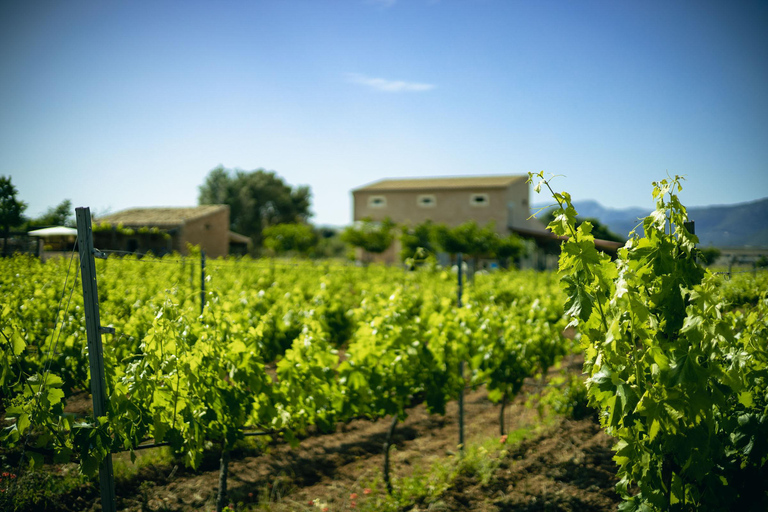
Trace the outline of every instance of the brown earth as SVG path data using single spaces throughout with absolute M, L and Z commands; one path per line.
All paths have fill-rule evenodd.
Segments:
M 621 500 L 613 489 L 616 481 L 610 438 L 602 432 L 593 416 L 578 421 L 557 417 L 544 425 L 536 410 L 525 405 L 526 398 L 540 389 L 541 382 L 528 382 L 522 394 L 508 407 L 505 415 L 508 431 L 526 427 L 532 431 L 528 438 L 506 448 L 491 479 L 484 483 L 473 474 L 459 474 L 448 489 L 430 503 L 416 503 L 403 510 L 484 511 L 614 511 Z M 385 418 L 375 422 L 358 420 L 340 427 L 332 434 L 316 435 L 302 441 L 300 448 L 292 449 L 284 444 L 274 444 L 261 456 L 234 456 L 230 463 L 229 500 L 241 507 L 279 511 L 321 509 L 310 503 L 316 500 L 326 503 L 330 511 L 352 510 L 352 493 L 358 494 L 355 504 L 361 509 L 367 499 L 367 510 L 375 510 L 372 503 L 385 492 L 381 480 L 383 460 L 382 448 L 391 419 Z M 435 462 L 451 465 L 458 452 L 457 403 L 451 403 L 445 416 L 429 415 L 422 404 L 411 409 L 407 419 L 396 426 L 392 459 L 393 479 L 396 493 L 402 478 L 425 472 Z M 144 471 L 147 482 L 138 489 L 118 489 L 120 509 L 133 511 L 162 510 L 182 511 L 213 510 L 218 481 L 218 469 L 213 462 L 207 470 L 195 473 L 179 468 L 171 477 L 172 468 L 158 468 Z M 499 407 L 490 402 L 484 389 L 468 392 L 465 399 L 466 415 L 466 438 L 468 446 L 492 439 L 499 441 Z M 372 488 L 370 495 L 363 494 L 366 487 Z
M 446 490 L 403 506 L 400 510 L 466 511 L 614 511 L 621 500 L 613 489 L 616 481 L 610 438 L 602 432 L 594 417 L 575 420 L 549 415 L 542 419 L 536 409 L 525 405 L 525 400 L 541 391 L 542 381 L 529 381 L 514 402 L 507 407 L 505 418 L 507 430 L 526 429 L 529 433 L 523 441 L 501 445 L 499 433 L 499 406 L 490 402 L 483 388 L 468 392 L 465 399 L 466 417 L 466 444 L 491 446 L 487 458 L 496 465 L 492 475 L 484 481 L 473 471 L 461 471 Z M 375 510 L 386 492 L 382 483 L 383 444 L 392 419 L 384 418 L 378 421 L 357 420 L 337 428 L 336 433 L 310 436 L 294 449 L 284 443 L 273 443 L 260 455 L 251 449 L 233 454 L 229 467 L 229 501 L 237 505 L 237 510 L 320 511 L 326 503 L 330 512 L 356 509 Z M 170 465 L 142 467 L 137 476 L 117 484 L 118 509 L 135 512 L 213 510 L 218 484 L 218 462 L 212 456 L 198 472 Z M 425 479 L 432 464 L 454 469 L 458 452 L 458 407 L 456 402 L 449 404 L 446 416 L 429 415 L 423 405 L 413 406 L 404 422 L 398 423 L 393 437 L 392 472 L 396 495 L 408 482 L 405 478 L 422 475 Z M 46 510 L 100 510 L 96 488 L 87 486 Z M 127 454 L 115 454 L 116 459 L 127 459 Z M 324 504 L 319 507 L 313 504 L 314 499 Z M 148 450 L 137 453 L 145 457 Z

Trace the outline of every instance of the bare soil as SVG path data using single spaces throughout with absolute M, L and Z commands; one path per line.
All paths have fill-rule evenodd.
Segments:
M 448 489 L 430 503 L 415 503 L 402 510 L 479 511 L 614 511 L 621 500 L 614 491 L 616 466 L 612 460 L 611 439 L 602 432 L 593 416 L 578 421 L 559 417 L 544 424 L 536 410 L 525 405 L 525 399 L 540 390 L 543 383 L 530 381 L 505 413 L 507 431 L 523 428 L 533 429 L 528 439 L 509 445 L 492 478 L 484 483 L 472 474 L 459 474 Z M 357 420 L 338 427 L 335 433 L 311 435 L 294 449 L 284 443 L 273 443 L 261 454 L 234 452 L 229 467 L 228 498 L 237 508 L 279 511 L 308 510 L 319 511 L 312 501 L 326 502 L 329 511 L 352 510 L 385 493 L 382 483 L 383 445 L 392 419 L 384 418 L 378 421 Z M 218 461 L 213 457 L 197 472 L 173 465 L 142 467 L 137 476 L 117 484 L 118 510 L 141 512 L 213 510 L 218 486 Z M 429 415 L 423 405 L 413 406 L 404 422 L 398 423 L 393 440 L 395 447 L 391 459 L 394 486 L 397 490 L 401 478 L 425 471 L 436 461 L 448 462 L 458 455 L 458 404 L 450 403 L 445 416 Z M 465 437 L 468 446 L 499 437 L 499 407 L 488 400 L 486 391 L 482 388 L 467 393 L 465 400 L 466 416 Z M 45 509 L 67 512 L 100 509 L 97 489 L 89 486 Z M 116 458 L 127 458 L 127 454 L 115 454 Z

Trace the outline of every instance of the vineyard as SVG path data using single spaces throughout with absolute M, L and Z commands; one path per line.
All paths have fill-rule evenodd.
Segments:
M 766 510 L 768 471 L 768 277 L 765 273 L 736 275 L 727 280 L 702 269 L 695 260 L 695 237 L 684 228 L 685 210 L 674 195 L 678 181 L 656 183 L 657 211 L 645 220 L 643 237 L 632 236 L 615 262 L 595 250 L 588 221 L 578 227 L 568 194 L 552 194 L 562 208 L 550 228 L 565 239 L 559 274 L 527 271 L 479 273 L 466 282 L 460 270 L 426 266 L 414 270 L 308 261 L 229 259 L 203 261 L 200 256 L 152 258 L 110 254 L 95 262 L 101 325 L 107 402 L 105 414 L 96 418 L 88 404 L 91 379 L 78 257 L 46 261 L 20 257 L 0 260 L 0 317 L 3 474 L 18 476 L 0 480 L 2 510 L 36 509 L 32 499 L 21 503 L 18 480 L 76 464 L 86 480 L 112 468 L 112 455 L 124 453 L 133 460 L 153 451 L 168 450 L 173 464 L 189 474 L 219 466 L 214 509 L 228 508 L 227 481 L 244 465 L 231 459 L 245 450 L 282 453 L 284 457 L 345 431 L 358 431 L 383 420 L 387 423 L 379 488 L 382 496 L 396 496 L 406 480 L 391 477 L 398 428 L 424 434 L 423 425 L 435 422 L 457 424 L 452 457 L 466 461 L 512 457 L 515 447 L 494 452 L 465 442 L 464 433 L 493 418 L 494 444 L 516 431 L 505 410 L 536 394 L 539 410 L 532 423 L 547 423 L 542 410 L 569 393 L 587 395 L 604 430 L 614 439 L 621 510 Z M 325 503 L 321 495 L 304 509 L 412 509 L 416 504 L 349 500 L 342 506 Z M 583 360 L 587 387 L 567 375 L 545 382 L 554 365 Z M 425 492 L 421 505 L 443 501 L 458 484 L 449 478 L 443 487 Z M 273 497 L 250 494 L 237 508 L 269 507 Z M 489 403 L 485 409 L 471 410 L 477 400 Z

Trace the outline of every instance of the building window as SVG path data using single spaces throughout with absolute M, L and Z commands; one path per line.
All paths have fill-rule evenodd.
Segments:
M 477 206 L 484 207 L 489 205 L 489 199 L 488 194 L 480 193 L 470 194 L 470 206 Z
M 368 206 L 372 208 L 382 208 L 386 207 L 386 200 L 385 196 L 376 195 L 378 196 L 370 196 L 368 199 Z
M 434 195 L 428 194 L 424 194 L 417 197 L 417 202 L 418 206 L 423 207 L 427 207 L 427 208 L 436 206 L 436 199 Z

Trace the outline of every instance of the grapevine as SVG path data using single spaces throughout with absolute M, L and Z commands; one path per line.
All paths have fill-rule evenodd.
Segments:
M 643 220 L 643 237 L 633 232 L 615 263 L 596 250 L 588 221 L 576 228 L 576 212 L 567 193 L 555 193 L 541 172 L 536 190 L 547 187 L 558 204 L 557 215 L 548 228 L 565 239 L 559 265 L 561 284 L 567 295 L 566 312 L 581 332 L 590 401 L 601 410 L 601 425 L 618 440 L 615 447 L 620 481 L 617 488 L 626 500 L 620 510 L 764 510 L 768 504 L 764 483 L 768 477 L 768 432 L 765 294 L 760 295 L 757 307 L 746 315 L 731 310 L 721 297 L 722 282 L 695 262 L 696 236 L 686 229 L 687 214 L 677 195 L 682 189 L 680 176 L 652 184 L 656 210 Z

